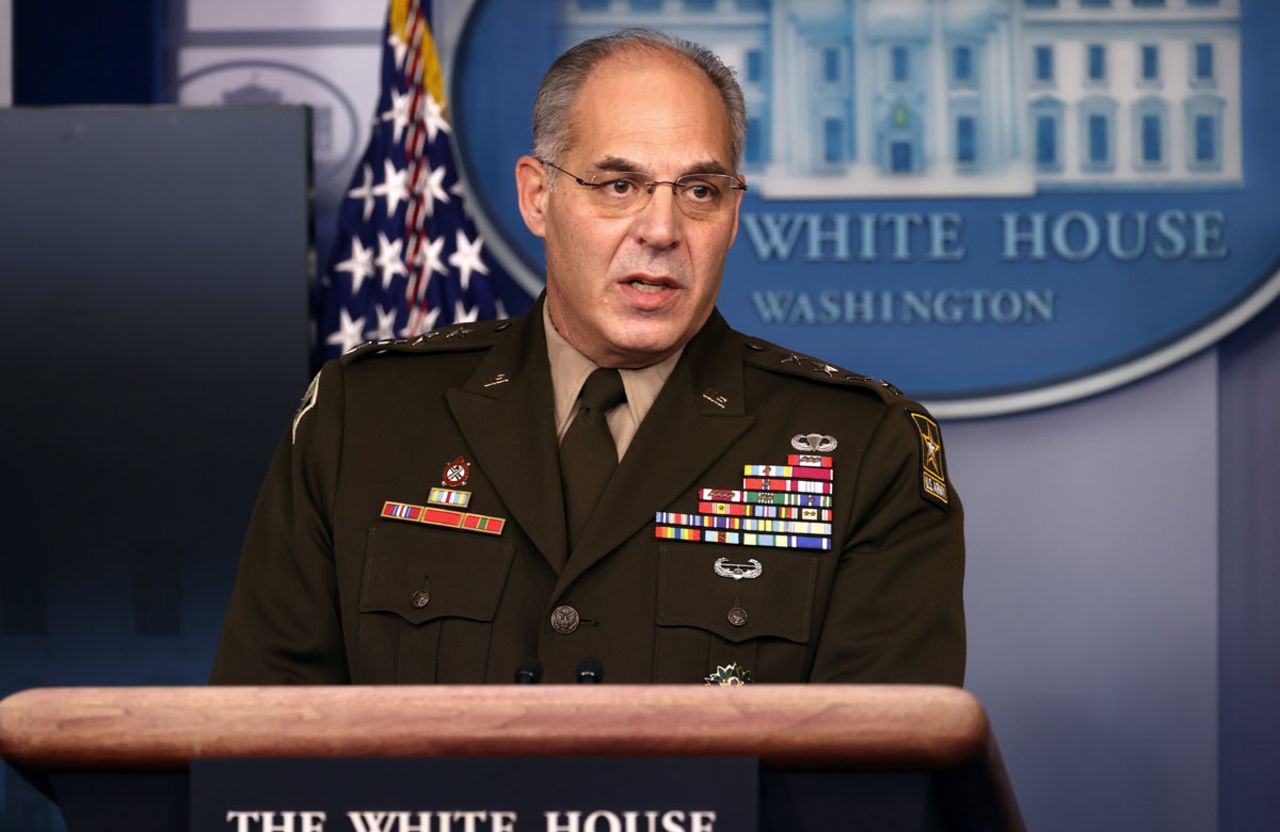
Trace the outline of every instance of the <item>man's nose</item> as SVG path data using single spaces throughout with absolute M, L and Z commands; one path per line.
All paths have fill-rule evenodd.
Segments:
M 674 184 L 667 182 L 659 182 L 654 184 L 654 190 L 647 203 L 636 217 L 634 230 L 641 244 L 658 249 L 668 249 L 678 244 L 680 240 L 680 224 L 683 216 L 676 201 Z

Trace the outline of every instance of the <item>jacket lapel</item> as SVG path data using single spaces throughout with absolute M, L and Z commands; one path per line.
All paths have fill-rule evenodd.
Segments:
M 560 594 L 572 581 L 654 519 L 655 511 L 669 505 L 721 456 L 755 421 L 745 412 L 741 343 L 716 311 L 687 347 L 647 416 L 596 507 L 580 541 L 561 574 L 556 593 Z
M 464 385 L 447 393 L 448 404 L 483 473 L 492 483 L 514 518 L 555 571 L 559 572 L 567 559 L 566 531 L 554 423 L 554 404 L 540 300 L 525 316 L 510 323 L 514 331 L 499 339 Z

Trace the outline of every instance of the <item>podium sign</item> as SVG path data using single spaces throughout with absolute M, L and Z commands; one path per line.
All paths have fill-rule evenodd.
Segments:
M 513 759 L 282 759 L 194 760 L 191 766 L 191 832 L 727 832 L 757 831 L 759 763 L 751 758 L 519 758 Z

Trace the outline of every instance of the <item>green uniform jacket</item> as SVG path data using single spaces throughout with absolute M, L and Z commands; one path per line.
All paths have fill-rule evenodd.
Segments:
M 325 366 L 276 454 L 253 515 L 211 678 L 221 684 L 444 683 L 510 682 L 521 660 L 536 655 L 545 665 L 544 683 L 571 682 L 583 657 L 600 658 L 607 682 L 701 683 L 719 667 L 735 663 L 759 682 L 962 683 L 964 667 L 962 511 L 920 407 L 883 384 L 736 333 L 716 313 L 690 342 L 606 489 L 574 553 L 567 550 L 549 368 L 539 306 L 523 319 L 456 326 L 417 340 L 371 344 Z M 785 465 L 799 434 L 834 438 L 830 551 L 656 538 L 655 512 L 699 513 L 700 488 L 742 490 L 745 465 Z M 381 518 L 385 501 L 424 505 L 447 464 L 459 457 L 470 463 L 468 512 L 507 519 L 500 535 Z M 716 573 L 716 561 L 748 565 L 755 560 L 760 575 L 736 580 Z

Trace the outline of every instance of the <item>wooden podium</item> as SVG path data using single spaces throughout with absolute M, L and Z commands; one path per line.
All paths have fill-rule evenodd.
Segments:
M 0 701 L 0 755 L 62 807 L 70 832 L 98 832 L 117 829 L 186 829 L 188 769 L 192 760 L 204 758 L 623 757 L 755 757 L 760 759 L 760 829 L 799 832 L 810 829 L 1020 830 L 1024 827 L 982 705 L 970 694 L 958 688 L 921 686 L 759 685 L 735 687 L 599 685 L 595 686 L 275 687 L 205 688 L 55 688 L 26 690 Z

